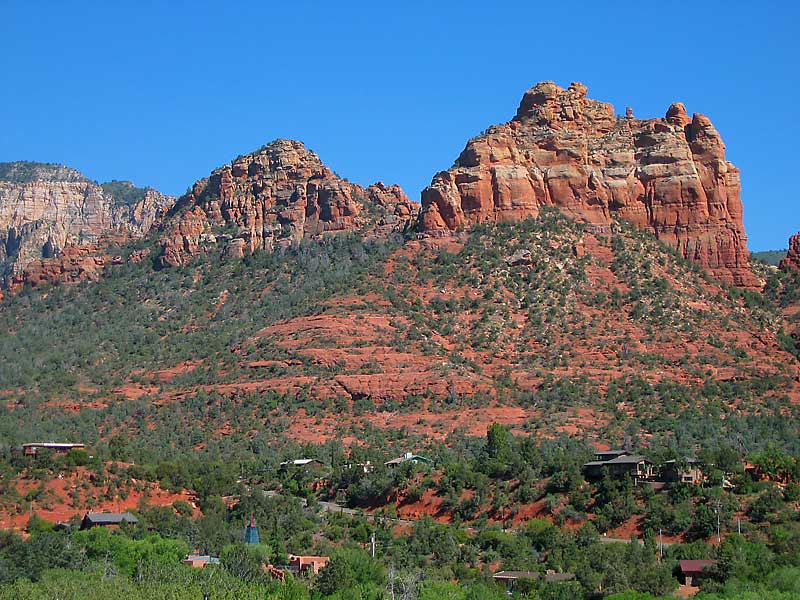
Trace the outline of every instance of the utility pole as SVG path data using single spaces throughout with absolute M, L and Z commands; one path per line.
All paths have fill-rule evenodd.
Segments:
M 720 522 L 720 502 L 718 498 L 715 507 L 715 511 L 717 519 L 717 541 L 719 545 L 721 543 Z
M 376 533 L 372 532 L 370 540 L 371 544 L 371 555 L 373 559 L 375 558 L 376 554 L 376 539 L 375 534 Z
M 662 529 L 659 529 L 660 547 L 659 552 L 660 556 L 660 560 L 663 560 L 663 548 L 664 550 L 663 541 L 663 536 Z
M 740 517 L 737 517 L 737 527 L 738 535 L 741 535 L 741 521 Z

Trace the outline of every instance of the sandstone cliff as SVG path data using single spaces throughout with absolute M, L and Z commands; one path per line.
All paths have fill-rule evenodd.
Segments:
M 762 284 L 751 271 L 743 224 L 738 168 L 725 160 L 725 146 L 708 118 L 696 112 L 690 119 L 681 103 L 672 104 L 663 119 L 636 119 L 629 108 L 625 117 L 616 117 L 612 105 L 586 98 L 587 87 L 575 82 L 565 90 L 551 82 L 540 83 L 525 93 L 515 117 L 506 124 L 493 127 L 469 142 L 452 168 L 436 175 L 430 186 L 423 191 L 419 230 L 428 235 L 444 234 L 482 222 L 513 221 L 537 215 L 541 206 L 552 205 L 592 224 L 609 224 L 615 215 L 652 230 L 658 238 L 707 269 L 722 282 L 757 289 Z
M 780 262 L 780 268 L 786 270 L 791 268 L 796 269 L 800 269 L 800 233 L 799 233 L 792 236 L 789 241 L 789 249 L 786 257 Z
M 53 259 L 59 256 L 65 247 L 94 245 L 106 237 L 139 237 L 148 232 L 156 220 L 174 203 L 175 199 L 151 189 L 135 188 L 130 182 L 112 182 L 101 186 L 86 178 L 77 171 L 64 166 L 25 162 L 0 163 L 0 283 L 5 285 L 25 279 L 24 273 L 29 266 L 43 259 Z M 50 267 L 46 265 L 41 273 L 50 273 Z
M 181 198 L 175 208 L 176 218 L 166 224 L 164 234 L 160 241 L 162 249 L 157 262 L 162 267 L 183 265 L 191 256 L 211 247 L 219 247 L 233 257 L 260 249 L 269 250 L 333 232 L 360 230 L 367 236 L 384 235 L 393 231 L 402 231 L 416 218 L 417 208 L 398 186 L 387 186 L 379 182 L 366 188 L 339 178 L 299 141 L 277 140 L 253 153 L 239 157 L 230 164 L 215 170 L 210 176 L 195 183 L 191 192 Z

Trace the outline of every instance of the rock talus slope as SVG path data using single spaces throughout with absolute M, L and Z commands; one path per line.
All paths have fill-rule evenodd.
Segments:
M 162 267 L 183 265 L 191 256 L 217 244 L 224 244 L 228 255 L 237 256 L 260 249 L 269 250 L 333 232 L 361 230 L 368 236 L 404 230 L 416 218 L 417 208 L 397 185 L 389 186 L 379 183 L 364 188 L 340 178 L 300 142 L 288 140 L 276 140 L 257 151 L 239 158 L 213 172 L 210 176 L 195 183 L 190 192 L 179 200 L 175 210 L 181 214 L 170 222 L 160 242 L 162 249 L 157 262 Z
M 636 119 L 629 108 L 625 117 L 617 117 L 611 104 L 588 99 L 586 86 L 574 82 L 566 90 L 551 82 L 542 82 L 526 92 L 513 120 L 491 128 L 469 142 L 451 169 L 436 174 L 430 186 L 423 191 L 419 230 L 428 235 L 441 235 L 482 222 L 514 221 L 538 215 L 541 206 L 551 205 L 592 224 L 609 225 L 615 215 L 653 231 L 658 238 L 708 270 L 722 282 L 755 289 L 763 284 L 751 271 L 742 216 L 739 170 L 725 159 L 725 145 L 708 117 L 697 113 L 689 117 L 682 103 L 671 104 L 664 118 Z

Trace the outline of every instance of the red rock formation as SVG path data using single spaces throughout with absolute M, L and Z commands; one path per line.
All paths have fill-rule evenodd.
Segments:
M 566 90 L 549 81 L 527 90 L 513 120 L 471 140 L 451 169 L 437 174 L 423 193 L 419 229 L 427 235 L 441 235 L 482 222 L 513 221 L 537 216 L 541 205 L 555 205 L 570 215 L 593 224 L 609 224 L 615 215 L 652 230 L 659 239 L 680 251 L 682 255 L 709 269 L 722 282 L 755 288 L 762 284 L 751 271 L 743 223 L 738 169 L 725 160 L 725 146 L 708 118 L 696 113 L 691 119 L 681 103 L 672 104 L 663 119 L 635 119 L 631 109 L 625 118 L 616 118 L 612 105 L 586 98 L 587 87 L 575 82 Z
M 18 289 L 25 285 L 29 285 L 33 287 L 55 283 L 71 284 L 86 280 L 93 281 L 99 281 L 107 264 L 118 264 L 122 262 L 121 257 L 112 257 L 104 253 L 103 249 L 97 246 L 66 246 L 57 257 L 38 259 L 28 264 L 25 270 L 12 278 L 9 288 L 13 290 Z
M 213 172 L 209 178 L 198 181 L 190 193 L 179 200 L 178 207 L 189 207 L 178 219 L 170 222 L 161 242 L 162 250 L 158 262 L 162 266 L 179 266 L 206 247 L 225 242 L 227 255 L 235 257 L 260 249 L 270 250 L 277 246 L 289 245 L 307 237 L 317 237 L 330 232 L 361 230 L 367 235 L 403 229 L 416 217 L 417 207 L 411 203 L 399 187 L 375 184 L 366 189 L 338 177 L 299 141 L 277 140 L 255 152 L 241 157 Z
M 800 269 L 800 233 L 799 233 L 792 236 L 789 241 L 789 250 L 786 257 L 780 262 L 780 268 L 787 271 L 789 268 Z

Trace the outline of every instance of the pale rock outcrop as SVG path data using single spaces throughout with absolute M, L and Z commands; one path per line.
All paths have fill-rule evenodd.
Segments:
M 34 261 L 57 258 L 64 248 L 96 245 L 106 238 L 134 238 L 143 236 L 176 200 L 151 189 L 139 190 L 127 182 L 113 182 L 114 193 L 89 180 L 77 171 L 66 166 L 24 162 L 12 163 L 0 163 L 0 283 L 8 284 L 24 279 L 23 273 Z

